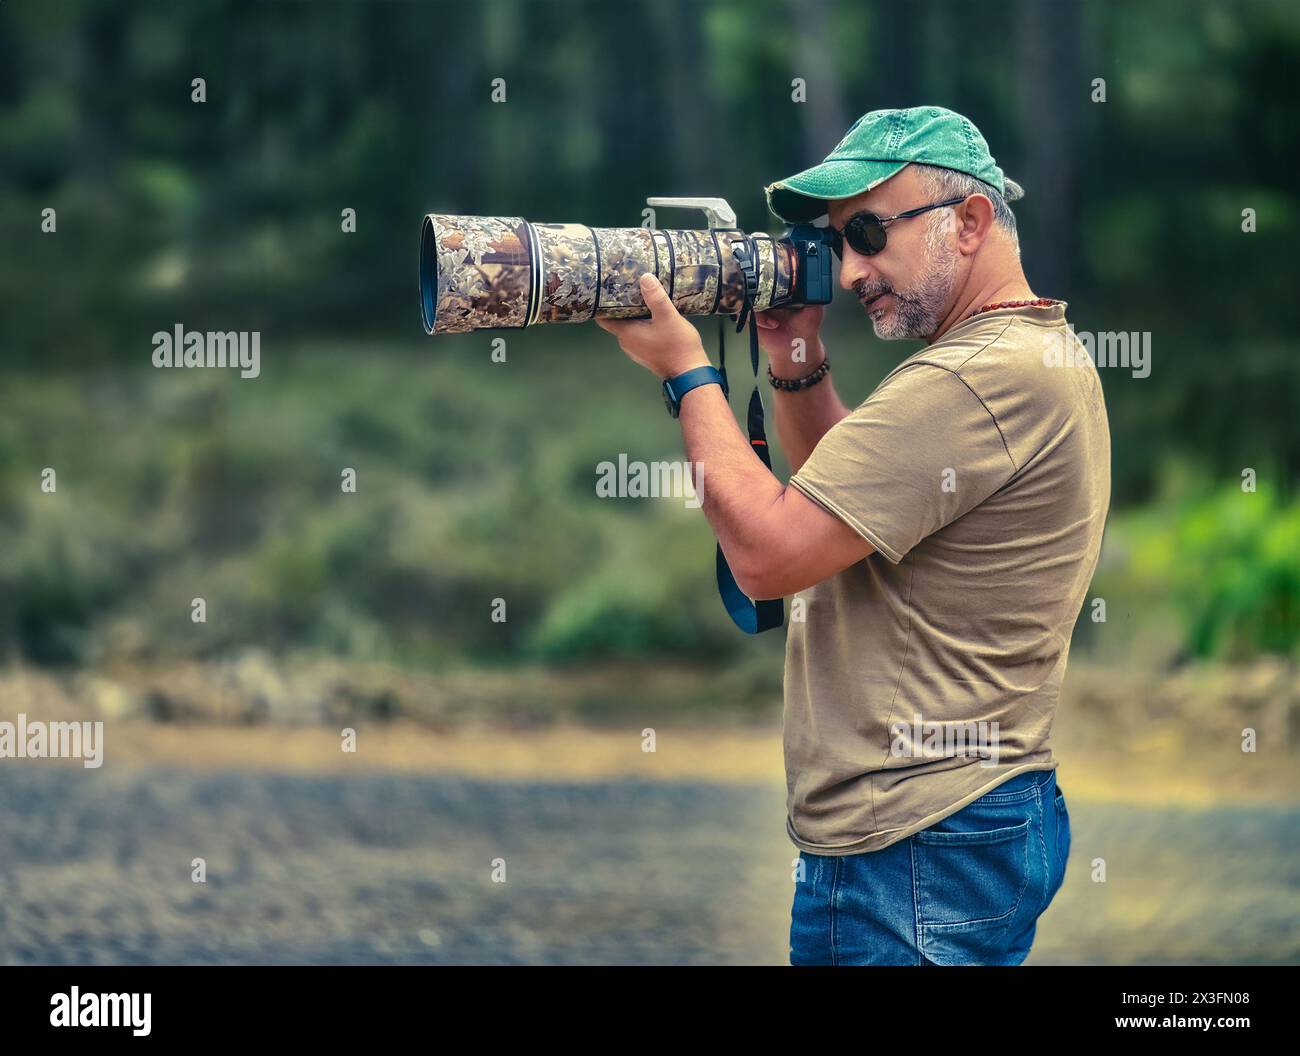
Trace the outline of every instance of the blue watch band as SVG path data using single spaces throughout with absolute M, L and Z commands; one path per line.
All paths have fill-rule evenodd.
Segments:
M 711 365 L 706 365 L 685 372 L 663 381 L 663 388 L 665 403 L 670 414 L 675 418 L 679 416 L 681 400 L 687 392 L 702 385 L 716 383 L 723 388 L 724 396 L 729 395 L 724 376 Z

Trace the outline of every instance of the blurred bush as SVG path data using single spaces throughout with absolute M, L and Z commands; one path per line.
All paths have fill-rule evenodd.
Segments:
M 1300 658 L 1300 504 L 1284 505 L 1275 484 L 1264 480 L 1253 493 L 1234 483 L 1130 517 L 1132 540 L 1132 573 L 1135 585 L 1153 598 L 1164 598 L 1175 607 L 1183 633 L 1183 650 L 1192 657 L 1241 661 L 1263 653 Z
M 135 657 L 217 657 L 251 642 L 278 652 L 304 648 L 359 659 L 411 664 L 555 662 L 665 654 L 716 659 L 732 655 L 740 641 L 714 591 L 712 536 L 703 515 L 680 498 L 600 498 L 595 491 L 600 462 L 680 460 L 680 437 L 663 409 L 655 380 L 620 355 L 610 337 L 593 328 L 540 332 L 531 349 L 502 365 L 462 346 L 431 357 L 421 348 L 307 344 L 268 364 L 256 382 L 204 372 L 82 370 L 73 382 L 58 376 L 14 375 L 3 400 L 23 413 L 0 416 L 0 524 L 11 543 L 0 549 L 0 641 L 20 656 L 42 663 L 87 663 Z M 560 354 L 585 356 L 589 398 L 578 402 L 549 364 Z M 191 600 L 206 601 L 207 623 L 191 622 Z M 58 472 L 53 494 L 39 488 L 46 466 Z M 344 469 L 356 470 L 356 494 L 342 491 Z M 505 602 L 505 621 L 491 619 L 496 598 Z
M 1122 628 L 1107 645 L 1098 641 L 1106 634 L 1091 623 L 1089 605 L 1082 611 L 1075 641 L 1113 656 L 1157 660 L 1208 659 L 1237 662 L 1267 655 L 1300 659 L 1300 502 L 1285 500 L 1273 476 L 1262 472 L 1254 490 L 1243 490 L 1241 480 L 1220 483 L 1182 463 L 1169 463 L 1163 472 L 1160 494 L 1150 506 L 1111 513 L 1102 560 L 1089 597 L 1107 600 L 1109 626 Z

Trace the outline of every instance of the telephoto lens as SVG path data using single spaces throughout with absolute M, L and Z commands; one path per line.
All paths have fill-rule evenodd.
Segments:
M 751 282 L 753 310 L 829 301 L 830 248 L 819 228 L 803 225 L 812 234 L 774 239 L 766 233 L 746 234 L 735 226 L 734 214 L 722 199 L 651 199 L 648 204 L 701 208 L 710 219 L 709 229 L 597 228 L 571 223 L 532 223 L 517 217 L 481 217 L 430 213 L 423 218 L 419 269 L 423 325 L 428 334 L 458 333 L 481 329 L 518 328 L 549 322 L 583 322 L 597 317 L 632 318 L 649 316 L 638 286 L 641 274 L 656 274 L 682 315 L 735 315 L 745 303 L 747 280 Z

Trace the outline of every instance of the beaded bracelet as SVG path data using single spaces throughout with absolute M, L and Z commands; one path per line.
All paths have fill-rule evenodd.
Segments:
M 796 391 L 808 388 L 818 383 L 828 374 L 830 368 L 829 357 L 826 357 L 820 365 L 811 373 L 801 378 L 795 379 L 784 379 L 775 377 L 769 364 L 767 368 L 768 379 L 773 388 L 786 391 Z

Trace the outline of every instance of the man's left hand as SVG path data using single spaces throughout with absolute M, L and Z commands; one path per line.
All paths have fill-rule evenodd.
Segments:
M 633 360 L 663 379 L 674 377 L 686 371 L 709 364 L 699 333 L 692 324 L 679 313 L 662 285 L 654 275 L 647 273 L 640 278 L 640 288 L 646 305 L 651 311 L 651 319 L 620 319 L 596 318 L 597 325 L 614 335 L 623 351 Z

